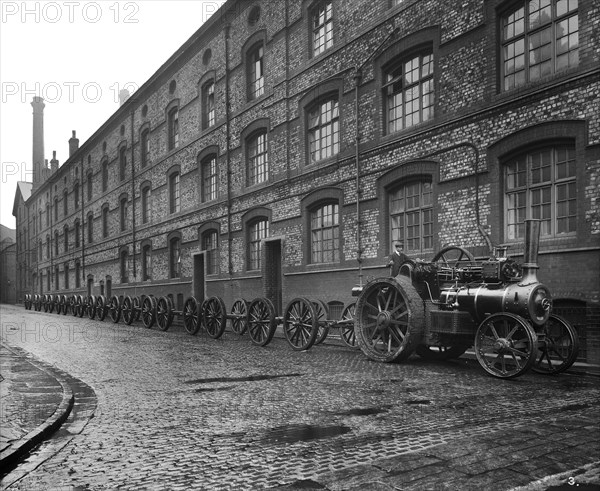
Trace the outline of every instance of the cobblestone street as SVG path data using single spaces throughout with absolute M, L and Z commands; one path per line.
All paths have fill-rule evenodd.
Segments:
M 306 352 L 293 351 L 279 335 L 264 349 L 229 331 L 219 341 L 202 334 L 191 336 L 175 324 L 168 332 L 146 329 L 140 324 L 130 326 L 28 311 L 19 306 L 1 306 L 2 342 L 30 353 L 92 387 L 97 399 L 94 414 L 79 414 L 90 422 L 63 448 L 14 484 L 9 489 L 251 489 L 301 486 L 326 489 L 513 489 L 550 475 L 572 471 L 600 460 L 600 377 L 571 373 L 548 377 L 531 372 L 510 382 L 489 377 L 475 361 L 464 358 L 454 362 L 434 363 L 412 357 L 407 363 L 394 365 L 371 362 L 360 352 L 346 348 L 333 339 Z

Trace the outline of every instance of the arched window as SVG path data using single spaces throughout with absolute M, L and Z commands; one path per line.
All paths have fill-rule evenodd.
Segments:
M 55 252 L 55 256 L 58 256 L 59 254 L 59 232 L 57 231 L 55 231 L 54 236 L 54 242 Z
M 91 200 L 93 196 L 93 173 L 90 169 L 87 174 L 87 187 L 88 201 L 92 201 Z
M 172 214 L 177 213 L 181 210 L 180 193 L 180 173 L 177 171 L 170 173 L 168 179 L 169 201 L 169 212 Z
M 147 281 L 152 279 L 152 247 L 150 243 L 142 243 L 142 281 Z
M 141 166 L 144 167 L 148 164 L 149 160 L 150 152 L 150 139 L 149 137 L 150 131 L 148 127 L 141 132 L 141 138 L 140 136 L 141 144 L 140 142 L 141 150 Z
M 120 227 L 121 231 L 123 231 L 127 230 L 128 216 L 128 197 L 125 195 L 120 198 Z
M 68 213 L 68 191 L 66 190 L 64 190 L 63 195 L 63 216 L 66 217 Z
M 311 263 L 328 263 L 340 261 L 339 214 L 339 207 L 337 203 L 322 204 L 310 211 L 310 229 Z
M 201 90 L 202 104 L 202 130 L 206 129 L 214 125 L 216 116 L 215 107 L 215 85 L 214 80 L 209 80 L 203 85 Z
M 391 242 L 398 241 L 403 241 L 405 250 L 415 252 L 432 249 L 433 245 L 433 214 L 432 185 L 430 180 L 417 180 L 403 183 L 392 188 L 388 194 L 390 219 L 390 232 Z
M 121 250 L 119 255 L 120 257 L 120 271 L 121 283 L 128 283 L 129 277 L 128 278 L 129 264 L 129 255 L 128 248 L 126 247 Z
M 248 246 L 247 257 L 247 270 L 261 270 L 261 262 L 262 240 L 269 236 L 269 223 L 267 219 L 263 218 L 258 218 L 248 224 L 248 237 L 247 242 Z
M 168 149 L 172 150 L 178 147 L 179 143 L 179 112 L 178 107 L 174 107 L 168 111 Z
M 58 202 L 58 197 L 55 197 L 54 200 L 54 218 L 55 222 L 58 222 L 58 207 L 59 209 Z
M 50 225 L 50 216 L 51 214 L 50 209 L 50 205 L 47 201 L 46 206 L 46 227 L 49 227 Z
M 264 44 L 261 42 L 252 47 L 247 54 L 247 90 L 248 100 L 253 100 L 264 94 L 265 87 L 264 70 Z
M 70 288 L 69 283 L 69 264 L 67 263 L 65 263 L 64 268 L 64 277 L 65 289 L 69 289 Z
M 105 204 L 102 209 L 102 233 L 104 238 L 108 237 L 109 235 L 109 227 L 108 223 L 109 213 L 109 209 L 108 204 Z
M 78 182 L 77 181 L 74 185 L 74 205 L 75 209 L 78 209 L 79 207 L 79 189 L 80 187 Z
M 141 212 L 142 216 L 142 223 L 146 223 L 150 222 L 151 218 L 151 208 L 150 204 L 151 196 L 151 188 L 150 184 L 143 184 L 141 192 L 141 200 L 142 208 Z
M 388 134 L 407 128 L 432 118 L 434 105 L 434 65 L 432 48 L 428 48 L 422 51 L 405 56 L 400 56 L 393 60 L 384 67 L 383 92 L 384 110 L 386 125 L 386 130 Z
M 268 145 L 266 129 L 253 133 L 247 140 L 247 167 L 248 185 L 250 186 L 264 182 L 268 180 L 269 176 Z
M 55 271 L 55 289 L 58 290 L 60 289 L 59 278 L 59 268 L 60 267 L 56 266 Z
M 541 220 L 540 235 L 544 237 L 556 237 L 575 233 L 577 222 L 576 160 L 574 145 L 565 144 L 561 145 L 549 145 L 531 149 L 507 159 L 504 163 L 505 199 L 505 208 L 507 240 L 524 239 L 524 219 L 529 217 Z
M 309 163 L 314 163 L 332 156 L 336 155 L 339 151 L 340 130 L 339 123 L 339 105 L 337 95 L 315 103 L 309 107 L 307 114 L 307 125 L 308 147 Z
M 577 66 L 579 62 L 578 5 L 577 0 L 544 0 L 539 2 L 525 1 L 511 4 L 512 8 L 501 17 L 501 50 L 503 90 L 509 90 L 568 68 Z
M 119 178 L 121 181 L 125 180 L 126 174 L 127 158 L 126 154 L 127 150 L 127 146 L 122 146 L 119 151 Z
M 80 246 L 80 235 L 81 231 L 80 222 L 79 220 L 76 220 L 74 226 L 75 244 L 75 248 L 79 248 Z
M 216 230 L 212 229 L 205 231 L 202 235 L 202 250 L 206 251 L 206 270 L 207 274 L 218 274 L 218 234 Z
M 201 176 L 202 188 L 201 193 L 202 201 L 205 202 L 213 200 L 217 198 L 217 159 L 215 154 L 211 154 L 201 160 Z
M 51 244 L 50 237 L 48 234 L 46 237 L 46 253 L 47 259 L 49 259 L 51 255 Z
M 75 286 L 76 288 L 80 288 L 81 284 L 81 277 L 80 279 L 81 273 L 81 268 L 80 261 L 76 259 L 75 266 Z
M 92 243 L 94 239 L 93 228 L 93 215 L 90 211 L 87 216 L 87 239 L 88 243 Z
M 180 237 L 174 237 L 169 240 L 169 262 L 170 278 L 176 278 L 180 277 L 181 267 L 181 241 Z
M 69 230 L 68 225 L 65 225 L 63 231 L 64 229 L 64 250 L 66 253 L 69 249 Z

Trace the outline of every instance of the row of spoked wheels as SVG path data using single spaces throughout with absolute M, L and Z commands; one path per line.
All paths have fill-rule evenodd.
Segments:
M 394 278 L 380 278 L 366 285 L 358 300 L 356 307 L 356 325 L 355 332 L 361 349 L 366 356 L 376 361 L 393 362 L 406 360 L 414 351 L 427 358 L 448 359 L 460 356 L 466 350 L 466 346 L 429 347 L 422 344 L 423 337 L 424 313 L 421 299 L 409 279 L 401 276 Z M 476 331 L 474 346 L 477 359 L 487 373 L 500 378 L 514 378 L 531 369 L 539 373 L 554 374 L 567 370 L 576 360 L 579 347 L 578 337 L 574 328 L 563 319 L 552 314 L 548 321 L 536 331 L 526 319 L 514 314 L 503 312 L 490 315 L 480 324 Z

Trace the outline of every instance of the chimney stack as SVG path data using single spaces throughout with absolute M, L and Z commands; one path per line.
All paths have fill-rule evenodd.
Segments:
M 32 141 L 33 147 L 32 155 L 33 175 L 33 186 L 36 187 L 43 179 L 44 157 L 44 139 L 43 116 L 43 112 L 45 105 L 42 97 L 35 96 L 31 104 L 33 108 L 33 137 Z
M 72 132 L 72 136 L 69 140 L 69 157 L 70 157 L 78 150 L 79 146 L 79 140 L 76 136 L 76 132 L 74 129 Z
M 59 163 L 57 159 L 56 158 L 56 152 L 54 149 L 53 153 L 53 157 L 51 161 L 50 160 L 51 167 L 51 171 L 54 172 L 58 170 L 58 165 Z

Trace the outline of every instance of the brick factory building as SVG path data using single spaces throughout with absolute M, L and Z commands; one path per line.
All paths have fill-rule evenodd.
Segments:
M 47 166 L 43 147 L 43 100 L 34 97 L 34 183 L 21 183 L 16 197 L 18 298 L 28 292 L 107 295 L 170 295 L 179 310 L 187 296 L 220 296 L 229 307 L 235 298 L 269 297 L 280 314 L 289 299 L 300 296 L 348 304 L 354 285 L 384 274 L 393 239 L 402 238 L 409 257 L 429 259 L 446 244 L 460 245 L 479 258 L 488 257 L 496 246 L 509 246 L 508 254 L 522 260 L 524 218 L 542 219 L 539 278 L 551 288 L 556 307 L 577 325 L 583 345 L 582 359 L 599 361 L 600 309 L 600 7 L 593 2 L 572 0 L 439 2 L 435 0 L 228 1 L 80 147 L 74 132 L 68 160 L 59 167 L 55 156 Z

